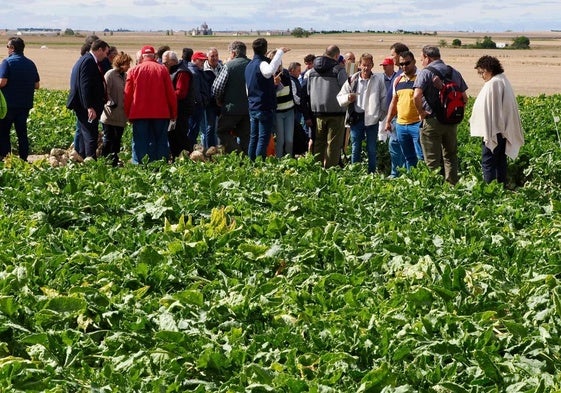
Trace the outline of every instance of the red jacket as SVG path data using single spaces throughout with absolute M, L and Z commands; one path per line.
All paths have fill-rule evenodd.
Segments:
M 129 120 L 144 119 L 177 119 L 177 100 L 168 70 L 164 66 L 149 58 L 145 58 L 142 63 L 130 69 L 127 74 L 127 78 L 125 86 L 124 101 L 125 112 Z

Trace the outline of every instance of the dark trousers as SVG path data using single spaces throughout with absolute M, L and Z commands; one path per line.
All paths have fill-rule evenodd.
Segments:
M 199 105 L 195 107 L 193 113 L 189 116 L 188 123 L 188 129 L 187 134 L 188 142 L 187 149 L 189 152 L 193 152 L 194 146 L 197 142 L 201 126 L 201 123 L 204 118 L 204 107 Z
M 115 126 L 111 125 L 103 124 L 103 142 L 102 155 L 112 160 L 113 166 L 117 166 L 119 161 L 118 154 L 121 148 L 121 142 L 124 130 L 124 127 Z
M 97 151 L 99 132 L 99 118 L 94 119 L 91 123 L 88 120 L 88 116 L 87 111 L 76 111 L 76 114 L 80 131 L 79 139 L 79 148 L 78 153 L 84 158 L 90 157 L 97 158 Z
M 250 121 L 249 114 L 241 115 L 231 115 L 222 113 L 219 118 L 218 121 L 217 133 L 220 140 L 224 147 L 226 153 L 230 153 L 235 151 L 238 152 L 248 153 L 250 129 Z
M 15 128 L 18 141 L 18 152 L 21 159 L 25 161 L 27 160 L 29 151 L 29 143 L 27 131 L 27 121 L 30 109 L 28 108 L 8 108 L 6 116 L 0 120 L 0 158 L 4 157 L 11 152 L 10 132 L 13 124 Z
M 505 152 L 506 144 L 506 140 L 501 134 L 497 134 L 497 145 L 493 151 L 486 147 L 484 141 L 482 144 L 482 167 L 484 182 L 489 183 L 495 180 L 500 183 L 505 184 L 507 175 L 507 161 Z
M 183 113 L 178 113 L 178 116 L 176 120 L 176 124 L 174 129 L 169 131 L 168 134 L 169 147 L 171 155 L 173 159 L 178 158 L 182 151 L 190 151 L 189 148 L 190 145 L 188 137 L 189 121 L 189 115 L 185 112 Z

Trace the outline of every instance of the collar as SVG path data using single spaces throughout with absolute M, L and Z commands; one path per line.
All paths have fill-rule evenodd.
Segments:
M 418 72 L 418 68 L 415 68 L 415 73 L 410 77 L 409 77 L 404 73 L 402 73 L 402 79 L 406 81 L 410 81 L 416 78 Z
M 388 74 L 383 73 L 385 80 L 391 81 L 397 74 L 398 73 L 394 71 L 394 73 L 390 76 L 386 75 Z
M 97 63 L 99 64 L 100 62 L 95 55 L 94 52 L 90 51 L 89 53 L 90 53 L 96 62 Z

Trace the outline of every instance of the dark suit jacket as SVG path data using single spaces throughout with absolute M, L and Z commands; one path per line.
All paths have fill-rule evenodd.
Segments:
M 103 110 L 105 102 L 105 92 L 104 77 L 99 69 L 96 61 L 92 54 L 88 52 L 78 59 L 73 68 L 71 73 L 70 84 L 70 90 L 67 102 L 67 108 L 82 113 L 91 107 L 95 110 L 99 118 Z

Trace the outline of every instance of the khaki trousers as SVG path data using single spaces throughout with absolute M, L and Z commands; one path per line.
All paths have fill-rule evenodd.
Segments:
M 329 168 L 339 164 L 341 154 L 341 150 L 343 146 L 345 133 L 344 115 L 339 116 L 317 116 L 317 128 L 313 151 L 317 158 L 317 160 L 321 162 L 325 168 Z
M 444 176 L 446 181 L 453 185 L 458 182 L 457 128 L 457 124 L 443 124 L 433 117 L 431 118 L 426 118 L 421 129 L 420 140 L 425 161 L 428 167 L 432 170 L 441 169 L 444 165 Z

